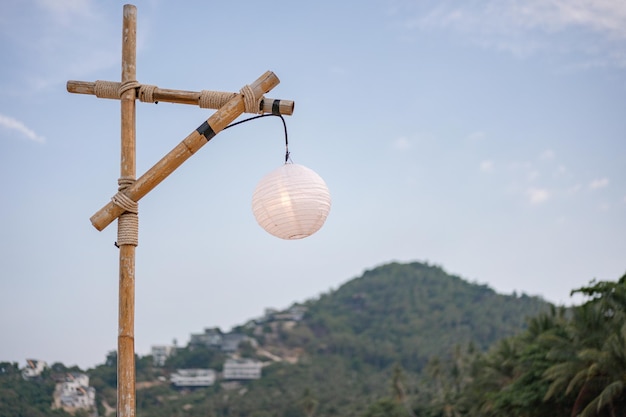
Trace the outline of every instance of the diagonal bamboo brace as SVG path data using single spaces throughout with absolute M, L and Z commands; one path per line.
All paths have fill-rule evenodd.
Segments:
M 245 111 L 244 94 L 237 94 L 224 105 L 159 161 L 131 185 L 121 192 L 127 197 L 133 201 L 137 202 L 162 181 L 213 137 L 227 126 Z M 97 230 L 101 231 L 122 214 L 126 210 L 111 201 L 93 215 L 90 219 L 93 225 Z M 255 98 L 259 98 L 280 83 L 275 73 L 268 71 L 249 86 Z

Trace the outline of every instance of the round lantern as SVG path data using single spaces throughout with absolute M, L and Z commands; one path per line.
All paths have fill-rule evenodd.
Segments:
M 287 163 L 263 177 L 256 187 L 252 200 L 252 210 L 259 225 L 269 233 L 280 238 L 290 240 L 304 238 L 311 235 L 320 229 L 324 223 L 330 210 L 331 200 L 328 189 L 323 179 L 316 173 L 310 169 L 298 164 Z

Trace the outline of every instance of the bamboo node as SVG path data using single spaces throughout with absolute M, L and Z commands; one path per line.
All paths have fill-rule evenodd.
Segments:
M 119 91 L 119 87 L 120 83 L 108 81 L 97 80 L 94 84 L 94 94 L 99 98 L 118 99 L 120 98 Z
M 257 114 L 262 112 L 261 108 L 261 104 L 264 97 L 263 96 L 256 98 L 252 89 L 249 85 L 245 85 L 239 92 L 243 95 L 245 110 L 245 112 L 249 113 L 253 113 Z
M 140 101 L 145 102 L 153 103 L 158 102 L 154 99 L 154 95 L 153 97 L 155 91 L 158 87 L 154 85 L 141 84 L 139 88 L 139 97 Z

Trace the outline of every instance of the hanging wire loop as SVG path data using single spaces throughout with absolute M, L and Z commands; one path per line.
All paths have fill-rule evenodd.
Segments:
M 290 153 L 288 149 L 288 136 L 286 122 L 281 114 L 271 113 L 264 114 L 255 116 L 230 124 L 223 129 L 224 130 L 230 128 L 243 123 L 264 117 L 276 116 L 280 118 L 283 124 L 284 129 L 285 143 L 286 152 L 285 153 L 285 163 L 289 162 L 290 157 Z

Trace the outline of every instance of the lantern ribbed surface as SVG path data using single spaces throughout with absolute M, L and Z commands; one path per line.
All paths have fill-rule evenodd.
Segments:
M 331 203 L 330 193 L 323 179 L 311 169 L 297 164 L 287 163 L 263 177 L 256 187 L 252 200 L 252 210 L 259 225 L 269 233 L 280 238 L 290 240 L 303 238 L 311 235 L 321 228 L 329 214 Z

